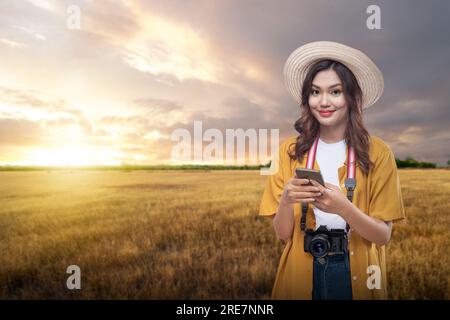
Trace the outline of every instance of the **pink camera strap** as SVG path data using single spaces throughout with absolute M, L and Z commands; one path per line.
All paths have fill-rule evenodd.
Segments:
M 351 145 L 347 149 L 347 179 L 355 179 L 355 175 L 356 169 L 355 165 L 356 163 L 356 159 L 354 149 Z M 319 136 L 317 136 L 308 152 L 306 168 L 309 169 L 313 169 L 314 167 L 315 160 L 316 154 L 319 138 Z

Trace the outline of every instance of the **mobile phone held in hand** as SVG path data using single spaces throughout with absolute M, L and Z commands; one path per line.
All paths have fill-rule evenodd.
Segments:
M 325 186 L 324 180 L 321 174 L 320 170 L 311 169 L 301 168 L 296 168 L 296 174 L 297 178 L 305 179 L 314 180 L 321 184 L 323 186 Z

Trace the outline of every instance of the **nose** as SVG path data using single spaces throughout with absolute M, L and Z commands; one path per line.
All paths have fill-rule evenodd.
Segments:
M 320 104 L 321 108 L 326 108 L 330 106 L 330 103 L 328 94 L 324 93 L 321 97 Z

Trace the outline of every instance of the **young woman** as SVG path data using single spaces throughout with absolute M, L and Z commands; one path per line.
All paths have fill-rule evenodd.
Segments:
M 391 237 L 392 222 L 405 218 L 404 208 L 394 155 L 389 147 L 379 137 L 370 136 L 363 124 L 362 111 L 377 102 L 383 91 L 383 77 L 376 65 L 361 51 L 336 42 L 320 41 L 307 44 L 295 50 L 287 60 L 284 70 L 285 82 L 288 90 L 300 106 L 301 115 L 294 125 L 300 135 L 291 137 L 281 144 L 278 155 L 279 171 L 268 178 L 260 206 L 260 214 L 272 217 L 275 231 L 278 237 L 286 243 L 281 257 L 272 293 L 272 299 L 387 299 L 387 286 L 385 248 Z M 325 182 L 324 186 L 313 180 L 296 178 L 296 168 L 319 169 Z M 314 240 L 320 254 L 305 240 L 315 235 L 314 231 L 322 234 Z M 338 236 L 326 232 L 339 228 Z M 324 251 L 327 243 L 339 243 Z M 351 181 L 357 183 L 352 193 Z M 301 218 L 304 210 L 306 221 Z

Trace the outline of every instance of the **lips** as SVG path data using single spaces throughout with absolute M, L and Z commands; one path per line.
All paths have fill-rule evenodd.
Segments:
M 329 117 L 336 111 L 334 110 L 330 111 L 320 111 L 319 114 L 323 117 Z

